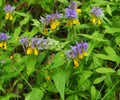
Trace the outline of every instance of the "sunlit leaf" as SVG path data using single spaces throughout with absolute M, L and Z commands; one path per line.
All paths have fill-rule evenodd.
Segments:
M 110 5 L 107 5 L 106 11 L 107 9 L 108 14 L 112 16 L 112 14 L 111 10 Z
M 116 71 L 114 69 L 110 68 L 98 68 L 97 67 L 96 72 L 101 73 L 114 73 Z
M 96 98 L 96 91 L 97 93 L 95 86 L 91 86 L 91 100 L 95 100 Z
M 44 93 L 41 89 L 37 88 L 33 88 L 31 92 L 30 92 L 25 96 L 25 100 L 42 100 L 42 98 L 44 94 Z
M 107 76 L 102 76 L 100 77 L 99 77 L 94 80 L 94 84 L 98 84 L 102 82 L 102 81 L 106 79 Z
M 59 92 L 62 99 L 63 100 L 64 100 L 64 93 L 65 85 L 66 77 L 66 73 L 64 71 L 60 70 L 56 72 L 53 77 L 53 80 L 58 91 Z
M 29 75 L 33 72 L 34 72 L 36 63 L 37 61 L 36 56 L 32 55 L 30 55 L 26 57 L 26 62 L 25 60 L 27 72 L 28 76 Z M 33 59 L 34 59 L 34 60 L 33 61 Z

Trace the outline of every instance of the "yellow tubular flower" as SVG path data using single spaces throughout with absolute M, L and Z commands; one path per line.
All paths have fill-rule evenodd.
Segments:
M 26 52 L 27 56 L 28 55 L 33 53 L 33 49 L 29 47 Z
M 10 15 L 9 11 L 8 13 L 7 11 L 5 18 L 7 21 L 9 19 Z
M 82 55 L 84 56 L 88 56 L 88 53 L 84 51 L 83 51 Z
M 10 15 L 9 20 L 13 20 L 13 18 L 11 14 Z
M 77 25 L 81 24 L 80 23 L 78 19 L 73 19 L 73 24 Z
M 34 53 L 37 57 L 38 53 L 38 51 L 35 47 L 34 49 Z
M 83 54 L 78 54 L 78 57 L 79 59 L 83 59 Z
M 53 22 L 50 24 L 51 30 L 55 30 L 56 26 L 56 24 L 57 23 Z
M 76 9 L 77 14 L 78 13 L 81 13 L 81 9 Z
M 78 69 L 79 63 L 79 62 L 77 58 L 74 58 L 73 61 L 76 69 L 77 67 Z
M 4 48 L 2 49 L 7 50 L 7 44 L 4 40 L 3 44 Z
M 98 17 L 98 23 L 100 26 L 101 22 L 101 21 Z
M 2 41 L 0 44 L 0 48 L 2 48 L 4 43 Z
M 96 17 L 94 17 L 89 21 L 92 22 L 94 24 L 96 24 Z
M 60 24 L 60 22 L 58 21 L 54 21 L 56 22 L 56 26 L 59 26 Z
M 60 23 L 57 21 L 53 21 L 50 26 L 51 26 L 51 29 L 54 30 L 57 28 L 57 25 L 58 27 Z

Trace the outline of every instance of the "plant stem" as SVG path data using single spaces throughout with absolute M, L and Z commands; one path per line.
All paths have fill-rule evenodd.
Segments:
M 21 72 L 20 74 L 21 76 L 25 81 L 31 89 L 32 91 L 32 86 L 30 84 Z M 17 73 L 18 71 L 15 67 L 11 65 L 12 69 L 13 68 Z

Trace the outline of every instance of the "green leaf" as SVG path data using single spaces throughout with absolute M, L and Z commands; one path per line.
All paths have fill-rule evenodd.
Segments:
M 21 26 L 27 24 L 30 18 L 28 15 L 27 17 L 25 17 L 21 22 L 20 20 L 20 24 Z
M 108 55 L 100 54 L 95 54 L 96 57 L 106 60 L 111 60 L 112 62 L 112 60 Z
M 28 55 L 30 56 L 26 56 L 25 62 L 26 64 L 27 74 L 30 75 L 33 71 L 34 73 L 35 67 L 37 60 L 35 55 Z
M 95 56 L 104 60 L 108 60 L 113 61 L 117 63 L 120 63 L 120 61 L 118 59 L 116 60 L 117 59 L 112 57 L 112 56 L 101 54 L 95 54 Z
M 0 77 L 0 80 L 4 79 L 2 80 L 7 81 L 11 79 L 12 78 L 16 77 L 18 74 L 18 72 L 14 72 L 13 74 L 13 72 L 9 72 L 9 73 L 4 75 Z
M 99 77 L 94 80 L 94 84 L 98 84 L 102 82 L 102 81 L 106 79 L 107 76 L 105 75 L 100 77 Z
M 3 4 L 3 0 L 0 0 L 0 6 L 4 5 Z
M 113 86 L 113 81 L 111 75 L 108 74 L 106 79 L 104 80 L 107 87 L 110 88 Z
M 40 25 L 40 21 L 39 21 L 36 19 L 32 19 L 33 23 L 32 25 L 39 27 Z
M 110 58 L 118 64 L 119 63 L 120 63 L 119 57 L 118 57 L 116 53 L 112 47 L 106 47 L 105 50 L 108 54 Z
M 29 36 L 31 38 L 38 33 L 39 29 L 36 27 L 34 27 L 30 33 Z
M 44 60 L 48 53 L 48 51 L 42 51 L 44 52 L 40 52 L 40 54 L 38 56 L 37 63 L 38 61 L 38 66 L 40 66 L 43 60 Z
M 120 69 L 117 70 L 117 75 L 120 76 Z
M 101 34 L 97 31 L 95 31 L 92 35 L 84 34 L 79 34 L 82 36 L 95 41 L 104 42 L 109 42 L 107 40 L 103 39 L 103 35 Z
M 78 82 L 79 85 L 81 85 L 94 73 L 91 71 L 83 71 L 80 79 Z
M 25 96 L 25 100 L 42 100 L 43 94 L 44 96 L 44 92 L 38 88 L 33 88 L 32 91 Z
M 98 68 L 97 67 L 96 72 L 101 73 L 114 73 L 116 71 L 114 69 L 110 68 Z
M 20 12 L 15 11 L 14 13 L 17 15 L 24 17 L 30 16 L 26 13 Z
M 120 32 L 120 29 L 115 27 L 107 26 L 109 25 L 105 25 L 103 26 L 105 29 L 105 33 L 114 34 L 112 33 Z
M 89 45 L 87 51 L 88 51 L 88 55 L 91 55 L 92 52 L 96 44 L 96 42 L 91 42 L 87 45 Z M 87 60 L 88 62 L 89 56 L 86 58 L 86 62 Z
M 60 2 L 66 5 L 68 4 L 68 1 L 66 0 L 57 0 Z
M 91 100 L 96 100 L 96 91 L 97 93 L 95 86 L 91 86 Z
M 115 39 L 116 43 L 119 44 L 120 44 L 120 36 L 117 36 Z
M 73 100 L 79 100 L 78 96 L 76 95 L 75 94 L 75 99 Z
M 52 64 L 51 69 L 59 67 L 64 64 L 64 57 L 63 57 L 60 55 L 64 53 L 58 52 L 60 53 L 57 53 L 53 59 L 53 66 Z
M 64 71 L 60 70 L 56 72 L 53 77 L 52 77 L 56 87 L 58 91 L 59 92 L 62 99 L 63 100 L 64 100 L 64 93 L 65 85 L 66 77 L 66 73 Z
M 39 4 L 40 4 L 42 8 L 46 11 L 51 12 L 54 6 L 55 2 L 55 0 L 40 0 Z
M 109 15 L 112 16 L 110 5 L 109 6 L 108 4 L 106 9 Z
M 21 31 L 21 27 L 20 26 L 16 28 L 14 32 L 14 37 L 13 35 L 14 39 L 18 38 L 19 34 L 20 36 Z
M 5 91 L 1 84 L 0 85 L 0 91 L 1 91 L 5 93 Z
M 19 97 L 18 95 L 14 94 L 10 93 L 12 94 L 7 94 L 7 96 L 1 97 L 0 100 L 10 100 L 10 98 L 14 98 Z
M 27 37 L 31 38 L 38 33 L 39 29 L 36 27 L 34 27 L 31 32 L 28 32 L 28 31 L 21 35 L 21 37 Z
M 74 100 L 75 99 L 75 95 L 71 94 L 72 95 L 67 95 L 69 96 L 65 99 L 68 100 Z

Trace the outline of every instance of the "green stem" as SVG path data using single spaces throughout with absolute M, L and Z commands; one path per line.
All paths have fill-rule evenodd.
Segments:
M 97 99 L 99 96 L 105 85 L 105 82 L 102 86 L 102 87 L 99 92 L 96 98 L 96 100 L 97 100 Z M 112 87 L 111 91 L 113 88 L 114 87 L 115 87 L 120 81 L 120 79 L 117 83 L 117 84 L 116 84 Z M 109 91 L 103 98 L 102 100 L 110 93 Z M 118 64 L 113 68 L 116 69 L 118 65 Z
M 101 100 L 104 100 L 110 93 L 116 86 L 120 81 L 120 80 L 118 80 L 111 89 Z
M 24 75 L 20 73 L 21 76 L 25 81 L 31 89 L 32 91 L 32 86 L 30 84 L 24 76 Z M 17 73 L 18 71 L 15 67 L 11 65 L 12 69 L 13 68 Z

